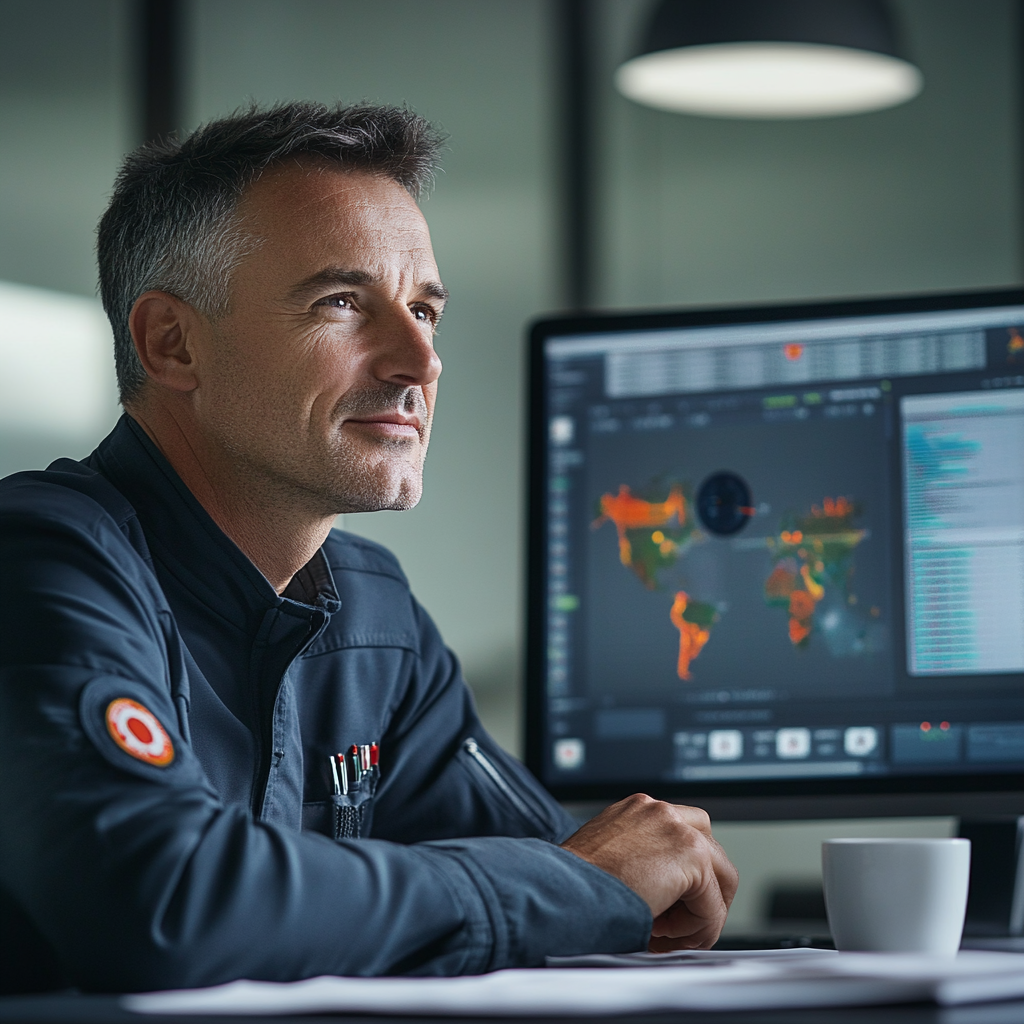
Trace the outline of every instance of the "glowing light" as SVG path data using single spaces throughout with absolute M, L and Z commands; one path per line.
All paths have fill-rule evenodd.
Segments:
M 706 116 L 765 119 L 798 119 L 853 114 L 882 109 L 908 101 L 919 93 L 924 82 L 918 68 L 896 57 L 847 47 L 804 43 L 736 42 L 689 46 L 643 54 L 621 65 L 614 79 L 619 92 L 635 102 L 665 110 Z
M 798 343 L 789 343 L 784 346 L 783 351 L 786 359 L 790 361 L 797 361 L 802 357 L 804 350 L 804 346 Z
M 91 434 L 116 420 L 117 408 L 113 388 L 112 345 L 111 331 L 98 301 L 57 292 L 0 282 L 0 355 L 5 370 L 0 375 L 0 427 L 49 434 Z

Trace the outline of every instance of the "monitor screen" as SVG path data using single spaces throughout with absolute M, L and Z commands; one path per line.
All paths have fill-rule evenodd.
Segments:
M 532 337 L 527 761 L 543 782 L 564 799 L 608 799 L 639 789 L 670 797 L 916 792 L 1021 791 L 1024 766 L 1024 292 L 763 309 L 603 316 L 539 322 Z

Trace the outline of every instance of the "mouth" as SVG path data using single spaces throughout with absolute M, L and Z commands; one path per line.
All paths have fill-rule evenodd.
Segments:
M 407 439 L 419 439 L 422 426 L 420 418 L 413 414 L 406 414 L 398 412 L 388 412 L 347 418 L 344 423 L 355 425 L 362 430 L 369 432 L 383 438 Z

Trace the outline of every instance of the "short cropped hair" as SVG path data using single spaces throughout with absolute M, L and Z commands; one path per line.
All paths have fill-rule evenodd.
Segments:
M 227 312 L 230 281 L 235 269 L 260 243 L 241 229 L 236 213 L 244 191 L 270 166 L 290 158 L 307 156 L 385 176 L 404 186 L 415 199 L 432 183 L 444 137 L 430 123 L 407 109 L 374 105 L 329 106 L 308 102 L 292 102 L 265 108 L 253 106 L 202 126 L 183 139 L 171 138 L 145 144 L 127 157 L 117 177 L 111 201 L 100 222 L 97 244 L 101 299 L 113 330 L 116 374 L 121 402 L 125 405 L 137 397 L 147 378 L 129 331 L 129 315 L 137 298 L 149 289 L 170 292 L 212 319 Z

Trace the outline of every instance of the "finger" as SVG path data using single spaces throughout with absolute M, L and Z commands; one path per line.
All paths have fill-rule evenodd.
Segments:
M 680 903 L 661 914 L 652 923 L 652 935 L 656 937 L 673 938 L 691 938 L 707 931 L 717 933 L 724 926 L 725 920 L 724 905 L 721 912 L 710 917 L 695 913 L 684 904 Z
M 677 905 L 654 919 L 651 934 L 652 938 L 660 938 L 676 940 L 686 939 L 705 929 L 709 923 L 705 920 L 698 918 L 681 905 Z
M 677 939 L 665 937 L 652 937 L 649 941 L 648 952 L 655 953 L 667 953 L 681 950 L 697 948 L 689 943 L 687 939 Z
M 721 933 L 725 920 L 712 922 L 701 920 L 680 913 L 674 915 L 671 924 L 662 921 L 658 931 L 653 931 L 648 942 L 658 949 L 708 948 L 714 945 Z
M 677 938 L 658 936 L 652 936 L 649 941 L 648 951 L 654 953 L 667 953 L 680 950 L 712 948 L 717 940 L 719 934 L 710 932 L 706 934 Z
M 707 812 L 700 808 L 673 804 L 672 807 L 676 815 L 677 819 L 703 833 L 708 838 L 712 838 L 711 820 Z
M 686 939 L 688 945 L 703 945 L 713 943 L 725 923 L 728 911 L 728 904 L 720 886 L 718 871 L 722 871 L 731 882 L 730 869 L 734 871 L 724 854 L 712 841 L 705 841 L 705 861 L 699 874 L 673 904 L 655 918 L 652 928 L 652 936 L 659 937 Z
M 734 885 L 735 870 L 716 841 L 688 825 L 684 837 L 680 836 L 681 855 L 685 865 L 681 881 L 684 886 L 655 913 L 658 926 L 653 934 L 669 934 L 677 936 L 691 933 L 701 926 L 696 922 L 703 922 L 720 929 L 724 924 L 729 905 L 722 891 L 721 880 L 724 879 L 730 890 L 730 903 Z
M 660 922 L 658 931 L 653 931 L 649 941 L 649 948 L 655 951 L 666 951 L 671 949 L 706 948 L 714 945 L 720 935 L 724 922 L 709 922 L 690 917 L 683 913 L 673 915 L 672 923 Z
M 711 856 L 716 877 L 726 908 L 730 907 L 738 889 L 739 881 L 739 873 L 724 850 L 715 839 L 711 837 Z
M 722 896 L 727 909 L 731 904 L 738 888 L 739 878 L 738 872 L 723 849 L 714 837 L 711 830 L 711 819 L 703 809 L 684 805 L 672 805 L 678 819 L 698 831 L 709 841 L 709 851 Z
M 655 918 L 652 928 L 652 934 L 658 936 L 682 937 L 691 936 L 706 928 L 721 930 L 725 922 L 728 909 L 714 874 L 709 871 L 703 885 L 682 895 L 678 901 Z

